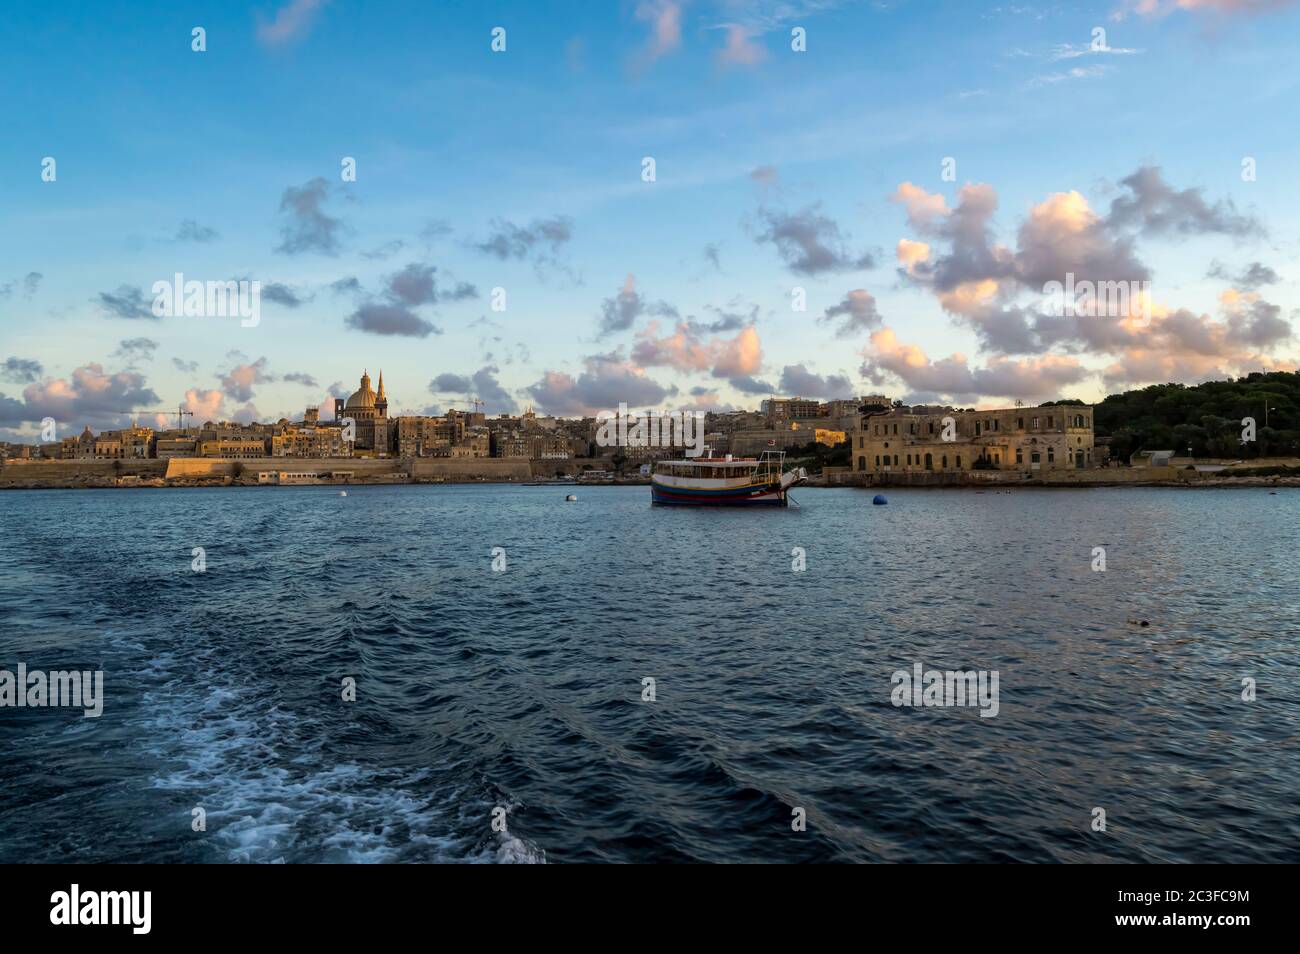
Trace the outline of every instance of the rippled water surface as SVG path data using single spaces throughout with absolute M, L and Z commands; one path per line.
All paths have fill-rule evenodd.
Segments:
M 0 861 L 1300 861 L 1300 491 L 1122 489 L 1063 491 L 894 490 L 883 508 L 860 490 L 804 490 L 788 511 L 651 509 L 648 488 L 587 487 L 566 505 L 563 489 L 487 486 L 308 488 L 3 492 L 0 505 L 0 669 L 104 669 L 106 704 L 98 721 L 73 710 L 0 708 Z M 895 708 L 890 675 L 919 661 L 927 668 L 998 670 L 1001 711 L 983 720 L 974 709 Z M 191 571 L 192 547 L 206 549 L 206 573 Z M 806 809 L 807 831 L 791 831 L 792 808 Z M 194 807 L 206 810 L 207 832 L 190 830 Z M 1107 832 L 1090 830 L 1095 807 L 1106 809 Z M 1095 546 L 1106 548 L 1107 571 L 1091 571 Z M 1257 680 L 1257 701 L 1241 700 L 1244 677 Z M 357 701 L 341 700 L 341 682 L 356 678 Z M 506 571 L 492 572 L 492 548 L 505 548 Z M 506 809 L 507 833 L 491 829 L 495 807 Z M 791 571 L 794 547 L 806 550 L 806 571 Z M 655 679 L 655 702 L 642 701 L 643 679 Z

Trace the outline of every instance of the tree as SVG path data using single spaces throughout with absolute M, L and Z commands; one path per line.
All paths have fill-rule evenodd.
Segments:
M 1126 460 L 1134 451 L 1167 449 L 1185 453 L 1189 443 L 1196 456 L 1228 457 L 1300 456 L 1300 372 L 1255 372 L 1237 380 L 1207 382 L 1193 386 L 1174 383 L 1155 385 L 1109 396 L 1096 407 L 1094 421 L 1098 442 L 1109 443 L 1114 456 Z M 1254 441 L 1244 439 L 1249 430 L 1243 419 L 1254 421 Z

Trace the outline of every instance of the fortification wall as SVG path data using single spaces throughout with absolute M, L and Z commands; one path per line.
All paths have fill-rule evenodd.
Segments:
M 532 472 L 529 460 L 508 458 L 415 458 L 408 461 L 410 475 L 417 479 L 443 478 L 449 480 L 478 480 L 522 481 L 530 479 Z
M 122 476 L 162 477 L 166 468 L 166 461 L 149 459 L 141 460 L 24 460 L 11 459 L 0 462 L 0 483 L 21 483 L 31 481 L 57 483 L 91 479 L 98 480 L 110 480 Z
M 613 466 L 609 459 L 577 458 L 560 460 L 533 460 L 529 461 L 532 477 L 554 478 L 558 473 L 570 476 L 576 476 L 586 470 L 612 470 Z M 636 466 L 629 463 L 626 468 L 628 472 L 635 472 Z
M 187 478 L 207 478 L 233 476 L 236 461 L 217 459 L 191 458 L 172 458 L 165 461 L 167 465 L 165 475 L 166 479 Z M 239 461 L 240 464 L 251 469 L 257 467 L 257 462 Z

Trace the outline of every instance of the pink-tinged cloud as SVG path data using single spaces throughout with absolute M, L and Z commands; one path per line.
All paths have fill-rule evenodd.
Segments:
M 631 354 L 632 361 L 641 367 L 664 366 L 685 371 L 707 370 L 713 363 L 716 349 L 692 333 L 687 323 L 679 322 L 671 335 L 659 336 L 659 322 L 652 321 L 639 333 Z
M 219 389 L 203 390 L 192 388 L 187 390 L 183 404 L 184 409 L 192 413 L 191 423 L 218 422 L 224 419 L 224 393 Z
M 271 380 L 270 376 L 266 371 L 267 359 L 263 357 L 254 362 L 237 365 L 221 377 L 222 389 L 226 395 L 237 401 L 247 402 L 253 396 L 253 386 Z
M 751 31 L 739 25 L 729 25 L 724 28 L 726 36 L 723 48 L 717 52 L 715 57 L 718 64 L 724 66 L 753 66 L 764 60 L 767 54 L 765 49 L 754 42 Z
M 624 359 L 616 352 L 608 354 L 591 356 L 584 359 L 584 370 L 576 376 L 563 372 L 547 370 L 537 382 L 525 389 L 539 408 L 546 413 L 560 415 L 592 416 L 602 410 L 615 411 L 621 403 L 636 409 L 660 408 L 675 389 L 670 390 L 648 376 L 643 369 Z
M 106 374 L 101 364 L 89 363 L 74 370 L 70 379 L 54 378 L 30 384 L 23 390 L 23 402 L 7 401 L 2 419 L 8 423 L 38 422 L 49 416 L 61 423 L 80 425 L 88 423 L 98 426 L 108 423 L 122 423 L 123 415 L 142 405 L 157 405 L 160 399 L 154 391 L 146 387 L 144 376 L 132 370 Z
M 317 12 L 329 0 L 292 0 L 277 10 L 271 22 L 261 21 L 257 27 L 257 36 L 260 42 L 268 46 L 276 46 L 289 42 L 302 36 L 309 30 L 316 17 Z
M 732 339 L 723 343 L 712 372 L 715 377 L 743 377 L 755 374 L 761 369 L 763 355 L 760 338 L 756 330 L 751 326 L 743 329 Z
M 635 19 L 650 24 L 650 37 L 633 62 L 638 69 L 645 69 L 661 58 L 679 49 L 681 45 L 681 20 L 683 3 L 679 0 L 641 0 L 634 11 Z
M 1297 0 L 1127 0 L 1120 13 L 1132 12 L 1145 17 L 1155 17 L 1164 16 L 1176 11 L 1208 12 L 1223 15 L 1254 14 L 1264 13 L 1285 8 L 1293 5 Z
M 928 234 L 934 230 L 938 224 L 947 218 L 949 214 L 945 199 L 941 194 L 930 193 L 906 180 L 898 186 L 891 199 L 904 206 L 910 226 L 920 232 Z
M 755 327 L 743 327 L 733 338 L 715 337 L 705 340 L 686 322 L 679 322 L 671 334 L 660 336 L 658 322 L 651 322 L 639 335 L 631 353 L 631 363 L 638 367 L 668 367 L 685 372 L 709 370 L 713 377 L 722 378 L 746 377 L 757 373 L 761 368 L 763 355 L 761 341 Z
M 1051 354 L 1017 360 L 1001 356 L 991 357 L 984 368 L 973 368 L 964 354 L 956 352 L 946 358 L 932 359 L 919 346 L 900 342 L 892 329 L 885 327 L 872 334 L 870 343 L 864 351 L 863 375 L 874 384 L 883 385 L 897 381 L 922 399 L 938 399 L 966 403 L 979 397 L 1039 400 L 1060 397 L 1067 388 L 1078 385 L 1094 374 L 1073 357 Z

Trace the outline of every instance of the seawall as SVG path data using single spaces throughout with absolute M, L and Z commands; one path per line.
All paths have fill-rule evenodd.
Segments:
M 281 458 L 221 459 L 213 458 L 176 458 L 161 460 L 0 460 L 0 488 L 33 488 L 139 486 L 191 486 L 213 484 L 278 484 L 278 474 L 322 474 L 332 483 L 519 482 L 608 467 L 608 461 L 579 459 L 550 461 L 507 458 L 327 458 L 323 459 Z M 266 481 L 259 480 L 259 474 L 277 475 Z

